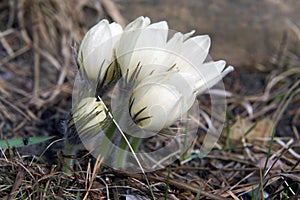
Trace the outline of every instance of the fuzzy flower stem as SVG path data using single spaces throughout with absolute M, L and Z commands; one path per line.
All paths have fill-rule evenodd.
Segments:
M 116 168 L 118 168 L 123 169 L 128 157 L 130 150 L 126 141 L 123 137 L 120 141 L 118 147 L 121 149 L 117 152 L 116 159 L 117 163 L 116 164 Z M 130 135 L 126 134 L 125 135 L 130 143 L 131 146 L 134 151 L 136 152 L 136 151 L 139 146 L 141 142 L 141 138 L 135 137 L 131 137 Z
M 183 160 L 189 159 L 188 158 L 188 140 L 189 134 L 188 136 L 189 126 L 189 110 L 187 113 L 187 119 L 188 119 L 185 125 L 185 132 L 184 143 L 184 147 Z
M 63 168 L 63 172 L 67 174 L 71 174 L 72 171 L 69 169 L 72 169 L 74 165 L 74 162 L 72 158 L 67 158 L 63 161 L 65 162 Z M 67 141 L 65 150 L 64 154 L 70 156 L 76 155 L 75 154 L 77 150 L 77 146 L 75 145 L 73 145 L 68 142 Z

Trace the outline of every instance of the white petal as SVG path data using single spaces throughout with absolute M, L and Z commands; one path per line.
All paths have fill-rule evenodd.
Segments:
M 222 72 L 222 77 L 224 77 L 229 73 L 233 71 L 234 71 L 234 67 L 233 66 L 229 66 L 223 71 Z
M 202 36 L 197 36 L 189 39 L 187 40 L 183 43 L 182 56 L 188 60 L 195 65 L 199 65 L 198 64 L 203 62 L 207 56 L 209 51 L 210 45 L 210 37 L 207 35 L 200 35 Z
M 218 61 L 205 63 L 201 66 L 200 65 L 201 76 L 200 74 L 199 79 L 195 85 L 196 85 L 196 89 L 198 93 L 199 94 L 204 92 L 215 85 L 216 84 L 225 76 L 234 69 L 232 66 L 227 67 L 224 71 L 224 69 L 226 62 L 222 60 Z
M 131 109 L 131 113 L 132 117 L 143 109 L 145 108 L 136 118 L 136 120 L 147 118 L 147 119 L 138 122 L 138 125 L 148 130 L 154 131 L 158 131 L 166 127 L 172 125 L 168 123 L 174 119 L 168 119 L 180 114 L 178 108 L 181 109 L 177 105 L 181 98 L 181 94 L 177 92 L 175 88 L 160 84 L 144 84 L 144 85 L 134 90 L 133 94 L 134 102 Z
M 168 30 L 168 25 L 166 21 L 159 21 L 161 22 L 157 22 L 149 25 L 147 28 L 156 29 L 161 29 Z
M 200 72 L 197 66 L 202 63 L 207 56 L 210 44 L 210 39 L 207 35 L 202 36 L 198 36 L 188 39 L 185 41 L 183 41 L 184 37 L 181 33 L 176 33 L 170 40 L 167 45 L 167 48 L 173 48 L 174 56 L 171 57 L 171 61 L 174 57 L 176 58 L 174 62 L 175 65 L 174 70 L 186 74 L 186 77 L 193 76 L 195 77 L 191 79 L 188 82 L 192 83 L 190 84 L 195 84 L 195 82 L 198 78 Z M 187 75 L 190 74 L 192 75 Z
M 149 25 L 150 23 L 150 19 L 147 17 L 145 17 L 141 16 L 130 23 L 125 27 L 124 31 L 131 31 L 137 29 L 143 28 Z
M 100 37 L 96 37 L 97 35 L 102 34 L 103 34 L 104 32 L 105 38 L 108 33 L 109 35 L 109 30 L 107 26 L 108 22 L 107 20 L 103 20 L 101 21 L 90 29 L 86 34 L 83 39 L 80 46 L 78 55 L 78 61 L 80 58 L 81 54 L 88 55 L 90 52 L 91 54 L 90 48 L 95 48 L 96 44 L 101 43 L 102 43 L 102 38 Z
M 98 76 L 101 70 L 100 78 L 102 78 L 107 68 L 111 61 L 112 57 L 113 50 L 115 42 L 118 40 L 118 35 L 122 34 L 122 29 L 120 25 L 116 23 L 109 24 L 107 20 L 102 20 L 89 30 L 85 36 L 81 44 L 78 54 L 78 61 L 82 70 L 84 69 L 88 78 L 92 81 L 97 81 Z
M 169 50 L 174 50 L 178 52 L 181 52 L 181 48 L 178 47 L 181 47 L 183 45 L 184 37 L 184 35 L 182 33 L 178 32 L 176 33 L 175 33 L 171 39 L 167 42 L 166 48 Z
M 190 37 L 197 31 L 193 30 L 189 32 L 185 34 L 184 35 L 184 41 L 190 38 Z
M 112 38 L 116 36 L 120 36 L 120 35 L 123 31 L 122 26 L 119 24 L 114 22 L 109 25 L 109 26 L 111 34 L 111 36 Z
M 172 70 L 178 73 L 182 74 L 182 75 L 190 85 L 193 89 L 196 82 L 202 75 L 200 71 L 197 66 L 195 66 L 188 60 L 184 57 L 179 54 L 177 57 L 175 61 L 175 65 Z
M 188 78 L 186 74 L 174 72 L 169 71 L 171 72 L 166 72 L 158 74 L 154 76 L 150 76 L 144 79 L 140 82 L 138 84 L 135 89 L 137 89 L 144 86 L 145 85 L 158 85 L 156 84 L 163 85 L 170 85 L 167 87 L 173 87 L 183 96 L 182 101 L 182 109 L 187 111 L 192 105 L 192 104 L 195 99 L 194 90 L 190 83 L 188 82 Z
M 166 22 L 162 21 L 163 22 L 158 22 L 145 27 L 139 28 L 142 26 L 135 26 L 136 29 L 131 28 L 124 32 L 116 49 L 117 58 L 122 71 L 124 77 L 129 69 L 129 77 L 139 64 L 143 66 L 139 78 L 140 79 L 148 75 L 150 71 L 156 70 L 157 66 L 163 64 L 162 54 L 165 54 L 164 49 L 165 49 L 168 33 L 168 26 Z M 142 70 L 145 68 L 147 68 L 145 72 Z M 152 69 L 150 68 L 155 67 Z
M 137 39 L 136 45 L 134 47 L 134 52 L 132 52 L 131 56 L 131 61 L 130 65 L 135 66 L 140 62 L 142 65 L 153 64 L 161 64 L 161 59 L 160 55 L 161 55 L 163 49 L 165 49 L 168 33 L 168 27 L 167 23 L 163 21 L 164 22 L 160 22 L 153 24 L 142 30 L 138 38 Z
M 121 71 L 125 74 L 130 65 L 131 55 L 133 52 L 135 46 L 143 28 L 144 28 L 150 24 L 150 19 L 148 18 L 140 17 L 135 20 L 126 26 L 122 35 L 119 41 L 116 45 L 116 57 L 121 67 Z
M 184 37 L 185 37 L 182 33 L 178 32 L 176 33 L 175 33 L 167 43 L 166 46 L 166 53 L 164 57 L 162 57 L 163 62 L 168 66 L 173 66 L 175 63 L 176 65 L 176 60 L 181 54 L 183 45 Z
M 165 48 L 166 43 L 168 34 L 168 26 L 167 22 L 163 21 L 162 21 L 150 25 L 144 29 L 143 30 L 140 35 L 137 42 L 135 47 L 136 49 L 140 48 L 144 48 L 151 47 L 151 48 L 156 47 L 161 48 Z

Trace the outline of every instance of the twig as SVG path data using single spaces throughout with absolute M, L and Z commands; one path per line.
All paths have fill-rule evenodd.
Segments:
M 196 188 L 188 184 L 179 182 L 170 178 L 169 181 L 169 185 L 175 186 L 175 187 L 187 190 L 192 192 L 196 194 L 198 194 L 199 190 L 199 188 Z M 123 176 L 139 179 L 140 180 L 145 178 L 143 175 L 139 174 L 129 174 L 125 172 L 114 170 L 113 172 L 118 175 Z M 220 200 L 225 200 L 226 198 L 204 191 L 201 191 L 201 195 L 202 195 L 211 199 Z M 158 177 L 154 176 L 147 176 L 150 181 L 158 181 L 166 183 L 168 181 L 167 178 Z
M 16 7 L 16 1 L 12 0 L 8 1 L 9 3 L 9 16 L 8 21 L 6 27 L 8 28 L 12 27 L 13 24 L 15 19 Z
M 17 175 L 15 179 L 14 184 L 10 193 L 7 198 L 7 200 L 11 200 L 15 199 L 16 193 L 18 191 L 21 184 L 25 177 L 25 172 L 22 168 L 22 167 L 19 166 L 19 169 Z
M 18 112 L 22 115 L 28 120 L 30 121 L 32 119 L 17 107 L 5 99 L 0 96 L 0 100 L 12 107 L 12 108 Z
M 290 20 L 288 19 L 287 18 L 286 22 L 294 33 L 295 33 L 299 41 L 300 41 L 300 30 L 298 26 Z
M 57 59 L 49 53 L 45 51 L 44 50 L 37 46 L 33 46 L 34 50 L 36 51 L 47 60 L 58 70 L 60 70 L 62 68 L 61 65 Z
M 30 46 L 25 46 L 19 49 L 20 50 L 15 51 L 13 55 L 5 58 L 1 60 L 0 66 L 1 66 L 7 63 L 11 60 L 25 53 L 30 50 Z
M 287 108 L 291 101 L 294 97 L 294 96 L 300 92 L 300 89 L 298 87 L 300 83 L 300 81 L 297 81 L 297 82 L 293 84 L 291 88 L 289 89 L 287 93 L 284 97 L 282 101 L 280 102 L 279 107 L 280 109 L 277 110 L 274 115 L 274 126 L 276 127 L 278 122 L 282 116 L 284 112 Z M 294 90 L 295 89 L 297 90 Z
M 51 63 L 56 67 L 56 69 L 60 70 L 60 72 L 59 77 L 55 86 L 55 88 L 52 92 L 51 96 L 48 98 L 46 102 L 52 102 L 61 92 L 61 88 L 67 75 L 68 67 L 69 64 L 71 59 L 71 56 L 68 50 L 67 49 L 67 38 L 66 34 L 63 34 L 62 37 L 62 41 L 61 41 L 63 49 L 62 48 L 62 53 L 64 57 L 64 65 L 62 66 L 59 62 L 59 61 L 55 59 L 52 55 L 45 51 L 44 51 L 36 46 L 35 46 L 38 51 Z
M 126 21 L 119 11 L 114 2 L 110 0 L 100 0 L 100 2 L 103 7 L 108 14 L 112 19 L 114 21 L 118 23 L 124 28 L 126 25 L 127 24 Z
M 31 46 L 32 43 L 30 38 L 25 28 L 24 15 L 24 6 L 25 0 L 20 0 L 18 3 L 17 9 L 18 11 L 18 17 L 17 15 L 18 19 L 19 25 L 21 29 L 21 35 L 23 39 L 28 46 Z
M 33 98 L 38 98 L 39 83 L 40 73 L 40 55 L 36 52 L 34 52 L 34 79 L 33 94 Z M 34 26 L 33 29 L 33 40 L 34 46 L 39 46 L 39 38 L 38 33 L 37 26 Z
M 87 191 L 83 199 L 84 200 L 86 200 L 88 197 L 90 191 L 93 185 L 93 183 L 97 175 L 97 172 L 100 167 L 103 160 L 104 159 L 100 156 L 102 155 L 98 155 L 93 171 L 92 176 L 90 181 L 89 179 L 89 185 L 87 189 Z
M 13 49 L 11 48 L 9 44 L 3 36 L 4 34 L 3 35 L 0 29 L 0 41 L 2 44 L 4 48 L 9 55 L 11 57 L 14 53 Z

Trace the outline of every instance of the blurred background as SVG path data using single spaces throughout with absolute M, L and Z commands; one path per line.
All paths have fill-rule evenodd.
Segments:
M 149 16 L 154 21 L 167 20 L 171 29 L 184 32 L 194 29 L 200 34 L 209 34 L 212 39 L 212 47 L 211 56 L 215 59 L 225 59 L 231 64 L 237 67 L 238 69 L 246 67 L 249 69 L 261 68 L 257 65 L 269 63 L 279 51 L 281 42 L 288 38 L 291 43 L 299 43 L 299 33 L 295 33 L 295 28 L 300 26 L 300 2 L 296 0 L 254 0 L 225 0 L 221 1 L 215 0 L 188 0 L 184 1 L 172 0 L 127 0 L 123 1 L 116 1 L 124 17 L 130 21 L 141 15 Z

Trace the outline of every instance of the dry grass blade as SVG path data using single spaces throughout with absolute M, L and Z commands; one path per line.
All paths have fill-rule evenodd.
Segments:
M 122 15 L 121 15 L 114 2 L 110 0 L 100 0 L 100 1 L 102 5 L 106 11 L 111 17 L 113 20 L 114 21 L 118 23 L 124 28 L 127 23 L 126 22 L 126 21 Z
M 20 109 L 16 106 L 0 96 L 0 101 L 2 101 L 7 104 L 23 116 L 28 120 L 31 120 L 31 118 L 27 115 Z
M 19 188 L 23 181 L 25 176 L 25 172 L 20 166 L 19 168 L 15 181 L 14 179 L 14 184 L 10 193 L 7 198 L 7 200 L 11 200 L 15 199 L 17 191 L 19 190 Z
M 101 155 L 99 155 L 96 160 L 96 163 L 95 163 L 92 175 L 89 181 L 87 191 L 83 199 L 84 200 L 86 200 L 88 197 L 90 191 L 93 185 L 93 183 L 97 175 L 97 171 L 98 171 L 101 165 L 103 158 L 102 159 Z
M 299 41 L 300 41 L 300 30 L 298 26 L 293 22 L 291 20 L 287 19 L 286 22 L 294 32 L 297 36 Z
M 171 179 L 169 180 L 167 180 L 167 177 L 164 178 L 155 176 L 147 176 L 150 181 L 154 181 L 168 183 L 166 182 L 169 181 L 169 184 L 178 188 L 190 191 L 196 194 L 199 192 L 199 188 L 193 187 L 179 181 Z M 137 174 L 128 174 L 125 172 L 119 171 L 115 171 L 113 172 L 120 176 L 134 178 L 141 180 L 143 180 L 145 177 L 143 175 Z M 201 195 L 209 198 L 218 200 L 222 200 L 226 199 L 226 198 L 208 192 L 202 191 L 201 190 Z
M 13 57 L 14 52 L 13 50 L 5 38 L 3 32 L 0 31 L 0 41 L 6 51 L 10 57 Z

